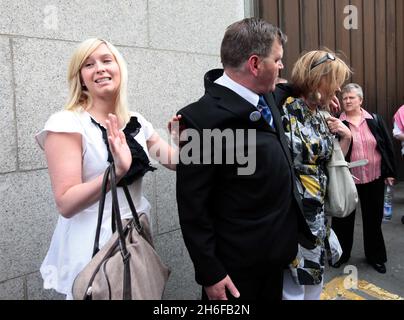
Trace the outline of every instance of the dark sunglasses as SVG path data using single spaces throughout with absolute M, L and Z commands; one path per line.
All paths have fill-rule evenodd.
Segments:
M 328 53 L 326 55 L 319 60 L 313 64 L 312 65 L 310 69 L 311 70 L 321 64 L 329 60 L 334 61 L 336 60 L 335 56 L 333 54 L 329 53 Z

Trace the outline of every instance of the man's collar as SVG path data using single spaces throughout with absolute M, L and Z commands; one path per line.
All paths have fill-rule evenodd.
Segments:
M 232 79 L 224 71 L 223 75 L 216 80 L 215 83 L 223 86 L 233 91 L 246 100 L 252 104 L 252 105 L 257 106 L 259 98 L 259 95 L 242 85 Z

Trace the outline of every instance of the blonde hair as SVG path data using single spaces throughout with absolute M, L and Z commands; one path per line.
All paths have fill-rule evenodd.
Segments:
M 326 97 L 323 97 L 323 101 L 328 102 L 332 99 L 336 92 L 350 76 L 352 72 L 350 68 L 347 64 L 328 49 L 316 50 L 308 52 L 302 55 L 295 64 L 292 71 L 291 80 L 299 94 L 319 104 L 322 95 L 318 91 L 324 80 L 327 84 L 325 90 Z M 336 60 L 326 60 L 322 63 L 316 65 L 316 63 L 325 57 L 329 53 L 333 54 Z
M 82 108 L 87 109 L 92 105 L 92 98 L 88 91 L 83 90 L 81 78 L 81 69 L 86 60 L 101 44 L 105 44 L 111 52 L 115 59 L 120 69 L 120 84 L 115 103 L 115 114 L 125 125 L 129 120 L 129 111 L 127 105 L 127 82 L 128 80 L 126 64 L 122 56 L 116 48 L 112 44 L 105 40 L 96 38 L 92 38 L 84 41 L 77 47 L 72 56 L 69 64 L 68 71 L 69 97 L 65 109 L 72 111 Z

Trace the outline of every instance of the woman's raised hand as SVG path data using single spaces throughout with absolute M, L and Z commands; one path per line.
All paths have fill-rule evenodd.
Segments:
M 119 179 L 123 177 L 129 169 L 132 162 L 132 158 L 130 150 L 126 141 L 125 135 L 122 131 L 118 129 L 118 121 L 116 116 L 110 113 L 107 120 L 105 121 L 107 129 L 108 139 L 110 150 L 112 154 L 114 160 L 117 177 Z

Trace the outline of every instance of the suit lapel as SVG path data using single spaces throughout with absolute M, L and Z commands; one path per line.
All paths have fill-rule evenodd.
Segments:
M 262 117 L 257 121 L 250 120 L 251 113 L 257 111 L 257 108 L 234 92 L 227 88 L 217 85 L 209 87 L 209 91 L 212 96 L 218 100 L 218 106 L 230 112 L 249 123 L 249 127 L 255 128 L 262 131 L 275 132 Z M 278 135 L 283 151 L 289 162 L 291 165 L 292 161 L 289 146 L 285 136 L 281 120 L 281 116 L 272 94 L 266 94 L 265 97 L 272 113 L 277 135 Z
M 273 118 L 281 144 L 283 150 L 290 164 L 292 163 L 292 162 L 289 145 L 286 139 L 281 119 L 281 116 L 277 105 L 276 104 L 272 94 L 266 94 L 265 97 L 270 107 L 272 114 Z
M 249 116 L 254 112 L 259 112 L 256 107 L 247 101 L 231 90 L 225 87 L 219 86 L 212 86 L 208 92 L 217 100 L 218 107 L 224 109 L 233 114 L 247 123 L 248 123 L 248 127 L 254 128 L 263 131 L 274 131 L 264 119 L 262 116 L 258 121 L 252 121 Z
M 252 121 L 250 118 L 251 113 L 258 111 L 257 108 L 234 92 L 227 88 L 213 83 L 205 74 L 205 86 L 206 90 L 211 96 L 217 100 L 218 107 L 222 108 L 235 115 L 246 123 L 248 128 L 254 128 L 262 131 L 275 132 L 273 128 L 267 123 L 262 116 L 258 121 Z M 281 121 L 280 113 L 273 96 L 273 93 L 267 93 L 265 97 L 272 113 L 277 134 L 281 143 L 282 149 L 290 164 L 292 163 L 290 152 Z M 216 69 L 211 72 L 211 75 L 215 80 L 223 74 L 223 69 Z
M 212 90 L 213 96 L 218 99 L 221 99 L 218 102 L 219 107 L 223 108 L 250 123 L 252 127 L 260 130 L 274 132 L 274 131 L 262 117 L 256 122 L 250 120 L 250 114 L 255 111 L 257 111 L 256 107 L 229 89 L 223 87 L 219 89 Z M 270 107 L 272 113 L 277 135 L 278 135 L 283 151 L 289 162 L 291 165 L 292 161 L 289 146 L 285 136 L 281 119 L 281 115 L 272 95 L 273 94 L 266 94 L 265 97 Z M 221 90 L 221 95 L 214 91 Z

